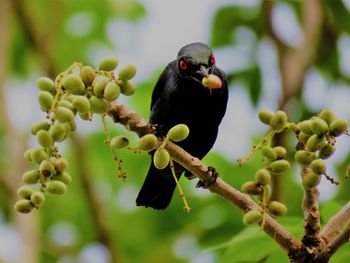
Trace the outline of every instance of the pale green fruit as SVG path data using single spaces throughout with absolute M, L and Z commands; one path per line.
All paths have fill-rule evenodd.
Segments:
M 91 96 L 89 100 L 91 108 L 91 111 L 95 113 L 102 114 L 107 112 L 108 108 L 108 103 L 103 99 L 101 99 L 95 96 Z
M 304 150 L 300 150 L 296 152 L 295 157 L 296 162 L 300 163 L 298 164 L 306 165 L 310 164 L 315 158 L 315 155 L 312 153 L 308 151 Z
M 278 132 L 282 131 L 285 127 L 287 123 L 288 118 L 287 117 L 286 113 L 282 111 L 276 111 L 278 112 L 274 113 L 270 121 L 270 126 Z
M 112 102 L 110 101 L 115 101 L 119 96 L 121 91 L 119 86 L 116 82 L 112 81 L 110 81 L 106 86 L 104 90 L 104 91 L 103 95 L 106 100 Z
M 139 145 L 138 149 L 145 151 L 150 151 L 155 150 L 158 144 L 158 138 L 153 134 L 146 134 L 140 138 Z
M 245 182 L 241 187 L 241 191 L 244 193 L 251 195 L 261 195 L 263 190 L 263 188 L 255 182 L 249 181 L 247 182 Z
M 261 169 L 259 169 L 255 174 L 255 179 L 258 184 L 262 185 L 266 185 L 270 183 L 271 181 L 271 175 L 269 171 L 263 168 Z
M 56 180 L 50 180 L 52 181 L 48 182 L 46 190 L 51 194 L 55 194 L 59 195 L 63 194 L 67 191 L 67 187 L 63 182 Z
M 96 74 L 93 68 L 89 66 L 85 66 L 81 68 L 80 72 L 80 76 L 86 87 L 90 86 L 95 78 L 96 76 Z
M 128 64 L 123 67 L 123 68 L 119 70 L 118 77 L 118 79 L 123 80 L 121 81 L 125 82 L 131 79 L 135 76 L 136 72 L 136 67 L 134 65 Z
M 17 194 L 22 198 L 25 199 L 30 200 L 31 196 L 34 191 L 34 189 L 32 187 L 28 186 L 22 186 L 17 190 Z
M 48 159 L 48 155 L 43 148 L 35 148 L 31 150 L 30 155 L 32 161 L 34 161 L 34 162 L 39 164 L 44 160 Z
M 314 152 L 321 149 L 323 147 L 325 139 L 323 136 L 319 136 L 315 134 L 314 133 L 307 141 L 306 146 L 309 151 Z
M 44 130 L 40 130 L 39 132 L 38 130 L 37 136 L 36 134 L 37 140 L 42 147 L 46 148 L 50 148 L 53 144 L 53 139 L 51 135 L 48 131 Z
M 45 177 L 48 177 L 54 174 L 55 172 L 55 167 L 52 161 L 50 160 L 43 160 L 40 165 L 39 170 L 41 175 Z
M 271 147 L 267 146 L 265 147 L 263 147 L 262 150 L 263 155 L 270 160 L 275 160 L 277 157 L 276 153 Z
M 128 81 L 124 82 L 121 82 L 120 85 L 121 93 L 127 96 L 130 96 L 134 94 L 136 90 L 135 86 L 132 81 Z
M 267 125 L 270 125 L 270 122 L 272 117 L 274 113 L 268 110 L 264 109 L 260 111 L 259 110 L 258 116 L 259 120 L 263 123 Z
M 315 159 L 317 160 L 313 160 L 311 164 L 311 170 L 315 173 L 320 175 L 321 174 L 325 174 L 326 172 L 326 165 L 324 161 L 320 159 Z
M 67 136 L 68 134 L 67 127 L 66 125 L 62 123 L 58 123 L 58 124 L 53 125 L 49 131 L 49 132 L 51 135 L 53 140 L 59 142 L 63 141 Z
M 110 143 L 111 147 L 116 150 L 118 149 L 125 148 L 127 145 L 128 147 L 129 142 L 128 138 L 122 135 L 118 135 L 113 138 L 112 139 Z
M 38 95 L 38 101 L 40 105 L 41 110 L 44 111 L 49 111 L 53 105 L 54 99 L 52 94 L 46 91 L 41 91 Z
M 59 173 L 52 176 L 52 180 L 55 180 L 63 182 L 65 185 L 69 185 L 71 183 L 72 179 L 71 175 L 66 172 L 61 172 L 63 173 Z
M 63 123 L 68 122 L 72 122 L 74 119 L 74 113 L 72 111 L 65 107 L 59 106 L 61 107 L 57 107 L 55 111 L 55 117 L 59 122 Z
M 346 132 L 348 126 L 348 122 L 347 120 L 339 119 L 338 120 L 334 120 L 330 125 L 329 127 L 329 131 L 330 135 L 334 136 L 336 137 L 341 135 Z
M 304 121 L 300 123 L 299 123 L 298 127 L 299 125 L 301 132 L 306 133 L 304 134 L 312 135 L 313 133 L 313 132 L 311 128 L 311 120 L 308 120 Z
M 103 76 L 98 76 L 93 82 L 93 91 L 96 96 L 101 97 L 103 96 L 104 92 L 104 90 L 106 86 L 109 81 L 109 79 L 107 77 Z
M 36 135 L 38 131 L 43 130 L 47 130 L 45 131 L 49 130 L 50 126 L 50 124 L 49 123 L 45 121 L 40 121 L 42 122 L 38 122 L 32 125 L 31 130 L 30 130 L 33 135 Z
M 15 209 L 17 212 L 24 213 L 28 213 L 32 211 L 33 207 L 30 200 L 23 199 L 18 201 L 17 201 L 15 205 Z
M 71 74 L 64 77 L 62 84 L 65 89 L 72 94 L 79 95 L 83 94 L 85 91 L 86 90 L 85 87 L 84 83 L 80 77 L 81 76 L 73 75 L 75 74 Z
M 320 136 L 326 134 L 328 130 L 328 126 L 327 122 L 326 122 L 322 119 L 318 117 L 315 117 L 315 118 L 311 120 L 311 129 L 313 133 Z
M 84 96 L 77 96 L 73 98 L 72 106 L 76 109 L 79 113 L 84 114 L 90 111 L 90 103 L 88 98 Z
M 281 146 L 277 146 L 273 148 L 273 150 L 275 153 L 277 157 L 277 159 L 283 159 L 287 157 L 287 152 L 286 148 L 285 148 Z
M 24 172 L 22 176 L 22 179 L 25 183 L 30 184 L 34 184 L 38 183 L 38 182 L 40 178 L 40 174 L 39 170 L 31 170 Z
M 333 154 L 335 151 L 336 147 L 334 145 L 327 143 L 329 144 L 326 144 L 320 149 L 319 154 L 319 158 L 324 159 L 326 159 L 333 155 Z
M 153 162 L 156 168 L 159 169 L 163 169 L 167 167 L 169 163 L 170 159 L 170 156 L 167 150 L 163 149 L 157 149 L 153 157 Z
M 187 125 L 183 124 L 179 124 L 173 127 L 168 131 L 167 135 L 169 139 L 175 142 L 177 142 L 185 140 L 188 136 L 190 132 L 190 131 Z
M 251 210 L 244 214 L 243 221 L 245 225 L 249 225 L 254 224 L 261 222 L 262 218 L 262 213 L 260 211 L 256 210 Z
M 49 92 L 53 94 L 57 93 L 56 92 L 56 88 L 54 82 L 54 81 L 49 78 L 45 77 L 39 77 L 36 82 L 37 86 L 40 90 Z
M 118 59 L 116 57 L 110 56 L 105 56 L 99 63 L 99 69 L 106 71 L 113 71 L 118 65 Z
M 56 159 L 52 161 L 54 165 L 55 169 L 57 173 L 61 173 L 65 171 L 66 170 L 68 166 L 68 162 L 67 160 L 63 158 L 58 158 L 60 159 Z
M 34 204 L 34 206 L 39 207 L 45 202 L 45 197 L 43 193 L 38 191 L 35 191 L 31 196 L 30 201 L 31 199 L 32 204 Z
M 282 216 L 286 215 L 288 210 L 286 206 L 282 203 L 277 201 L 273 201 L 268 204 L 268 211 L 271 215 L 276 216 Z
M 290 163 L 286 160 L 275 160 L 277 161 L 273 161 L 269 166 L 269 167 L 273 173 L 282 173 L 289 169 L 290 167 Z
M 335 121 L 335 117 L 333 113 L 330 109 L 324 109 L 324 111 L 323 109 L 319 115 L 319 117 L 325 121 L 329 126 L 334 119 Z
M 313 172 L 310 172 L 305 175 L 304 175 L 302 179 L 302 183 L 305 188 L 310 188 L 315 187 L 320 183 L 321 177 L 321 176 Z

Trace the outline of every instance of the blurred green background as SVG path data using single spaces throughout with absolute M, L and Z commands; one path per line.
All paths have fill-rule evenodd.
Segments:
M 21 175 L 29 166 L 23 159 L 24 149 L 37 145 L 34 137 L 28 134 L 31 124 L 44 118 L 36 102 L 37 90 L 34 82 L 39 75 L 53 77 L 74 62 L 81 62 L 95 66 L 104 55 L 116 55 L 122 65 L 133 63 L 139 68 L 136 79 L 137 89 L 135 96 L 119 100 L 148 119 L 151 93 L 160 73 L 167 63 L 176 58 L 177 51 L 185 44 L 198 41 L 208 43 L 215 52 L 218 66 L 227 72 L 230 86 L 230 100 L 217 142 L 203 162 L 217 168 L 222 178 L 236 188 L 253 177 L 254 172 L 262 166 L 259 155 L 242 167 L 237 166 L 235 160 L 250 152 L 250 146 L 261 138 L 267 129 L 256 118 L 259 108 L 284 109 L 294 122 L 309 117 L 324 108 L 331 108 L 339 118 L 350 119 L 350 1 L 316 0 L 294 1 L 222 0 L 164 1 L 146 0 L 49 0 L 0 0 L 0 262 L 47 263 L 167 262 L 171 263 L 288 262 L 287 258 L 273 241 L 256 227 L 246 228 L 242 222 L 242 213 L 221 198 L 206 191 L 194 188 L 196 181 L 181 180 L 193 213 L 183 213 L 181 200 L 175 196 L 169 208 L 165 212 L 135 207 L 135 199 L 151 160 L 147 154 L 120 153 L 128 179 L 124 182 L 117 178 L 110 150 L 103 142 L 105 137 L 99 117 L 90 123 L 78 122 L 77 134 L 61 146 L 64 156 L 69 162 L 68 172 L 74 177 L 67 193 L 62 196 L 48 196 L 44 206 L 28 215 L 17 214 L 12 207 L 17 199 L 16 190 L 21 184 Z M 329 174 L 338 178 L 342 185 L 335 187 L 325 180 L 320 184 L 322 223 L 326 222 L 349 198 L 349 182 L 344 179 L 345 169 L 350 160 L 348 138 L 340 138 L 337 143 L 337 153 L 327 164 Z M 274 180 L 273 199 L 283 201 L 289 208 L 288 216 L 278 220 L 300 239 L 303 223 L 301 207 L 302 190 L 295 163 L 289 173 Z M 338 251 L 330 262 L 345 262 L 350 260 L 350 253 L 348 244 Z M 291 137 L 279 137 L 276 143 L 285 145 L 290 151 L 290 158 L 294 155 L 295 139 Z M 113 134 L 128 134 L 123 127 L 111 123 Z M 127 135 L 134 140 L 136 135 Z

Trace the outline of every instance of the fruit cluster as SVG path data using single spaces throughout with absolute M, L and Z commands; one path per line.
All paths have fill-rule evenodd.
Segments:
M 34 163 L 39 168 L 24 172 L 22 178 L 23 182 L 28 185 L 23 186 L 18 189 L 18 194 L 21 198 L 15 205 L 16 211 L 24 213 L 28 213 L 34 208 L 38 208 L 45 202 L 45 197 L 44 193 L 57 194 L 65 194 L 68 185 L 72 179 L 66 170 L 68 165 L 67 159 L 62 158 L 57 146 L 57 143 L 64 141 L 70 133 L 75 131 L 76 127 L 75 120 L 75 116 L 79 115 L 82 120 L 91 120 L 94 113 L 99 114 L 104 117 L 109 108 L 110 102 L 115 101 L 121 93 L 128 96 L 133 94 L 135 90 L 134 84 L 130 81 L 136 73 L 136 68 L 129 64 L 120 69 L 116 77 L 114 71 L 118 64 L 118 60 L 113 57 L 105 57 L 99 64 L 99 69 L 94 69 L 89 66 L 85 66 L 79 63 L 75 63 L 66 70 L 58 75 L 54 81 L 46 77 L 40 77 L 36 83 L 40 91 L 38 95 L 38 100 L 41 110 L 46 113 L 47 121 L 42 121 L 34 124 L 31 128 L 31 133 L 36 137 L 40 147 L 28 149 L 24 154 L 25 159 Z

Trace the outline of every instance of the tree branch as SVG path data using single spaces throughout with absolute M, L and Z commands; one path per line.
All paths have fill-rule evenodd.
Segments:
M 137 113 L 131 112 L 123 105 L 112 102 L 108 115 L 110 115 L 116 123 L 121 123 L 129 130 L 135 132 L 140 136 L 155 132 L 146 121 L 140 117 Z M 211 175 L 207 167 L 197 158 L 192 156 L 174 143 L 170 142 L 165 146 L 174 160 L 199 178 L 203 183 L 210 181 Z M 225 183 L 222 179 L 218 178 L 215 183 L 208 187 L 210 191 L 219 195 L 238 208 L 246 212 L 252 209 L 261 209 L 248 195 L 244 194 Z M 286 253 L 290 254 L 300 249 L 302 246 L 301 242 L 295 239 L 292 234 L 271 217 L 266 214 L 266 219 L 262 229 L 279 244 Z

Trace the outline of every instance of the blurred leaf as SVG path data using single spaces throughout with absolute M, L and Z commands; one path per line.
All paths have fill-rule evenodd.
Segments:
M 343 206 L 339 203 L 335 201 L 330 201 L 321 205 L 320 208 L 321 219 L 324 224 L 328 222 L 330 218 L 336 214 Z
M 348 243 L 343 246 L 330 258 L 329 263 L 339 263 L 350 262 L 350 244 Z
M 335 24 L 338 29 L 339 30 L 343 30 L 347 32 L 348 33 L 350 33 L 350 19 L 349 21 L 350 14 L 349 10 L 346 7 L 343 1 L 339 1 L 327 0 L 325 1 L 327 10 L 331 15 L 330 20 Z

